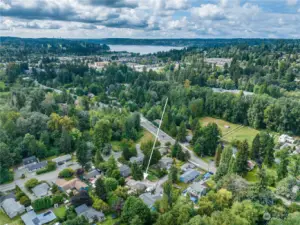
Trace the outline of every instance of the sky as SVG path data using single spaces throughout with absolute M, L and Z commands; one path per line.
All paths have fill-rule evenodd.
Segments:
M 34 37 L 79 38 L 300 38 L 300 0 L 0 0 L 0 36 Z

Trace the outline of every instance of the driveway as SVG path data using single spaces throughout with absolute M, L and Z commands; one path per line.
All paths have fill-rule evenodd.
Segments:
M 208 163 L 199 158 L 194 152 L 187 148 L 185 144 L 181 143 L 179 143 L 183 149 L 189 152 L 191 156 L 189 162 L 202 169 L 208 171 L 215 173 L 216 172 L 216 168 L 213 162 Z M 155 136 L 156 136 L 157 130 L 158 128 L 154 125 L 148 120 L 143 116 L 141 114 L 141 126 L 147 130 Z M 173 145 L 175 143 L 175 139 L 170 136 L 163 131 L 161 129 L 158 136 L 158 140 L 164 145 L 168 142 L 169 142 Z

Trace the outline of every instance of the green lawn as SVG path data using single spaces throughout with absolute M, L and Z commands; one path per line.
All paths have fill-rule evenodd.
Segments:
M 257 174 L 258 170 L 258 167 L 256 167 L 251 171 L 249 171 L 245 177 L 245 179 L 249 182 L 254 182 L 252 183 L 258 182 L 258 178 Z
M 200 119 L 201 124 L 205 126 L 209 123 L 213 122 L 217 124 L 222 133 L 222 139 L 225 141 L 230 142 L 234 140 L 239 140 L 241 141 L 246 139 L 247 140 L 249 144 L 251 144 L 254 138 L 259 132 L 258 130 L 249 127 L 231 123 L 224 120 L 214 118 L 210 117 L 204 117 Z
M 66 210 L 65 206 L 60 206 L 62 207 L 55 208 L 53 211 L 55 215 L 59 218 L 64 218 L 66 214 Z
M 15 225 L 21 225 L 23 224 L 21 218 L 19 216 L 12 219 L 9 218 L 4 212 L 0 211 L 0 225 L 6 225 L 4 224 Z
M 119 218 L 113 219 L 111 215 L 107 215 L 109 216 L 106 216 L 106 220 L 103 222 L 99 222 L 96 224 L 101 225 L 113 225 L 121 220 Z

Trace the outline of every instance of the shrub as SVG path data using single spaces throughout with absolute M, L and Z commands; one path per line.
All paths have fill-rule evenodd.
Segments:
M 56 170 L 56 163 L 52 161 L 48 161 L 47 167 L 39 170 L 37 171 L 36 172 L 37 175 L 45 173 Z
M 31 204 L 31 200 L 25 195 L 23 195 L 20 199 L 20 204 L 24 205 L 26 207 L 30 205 Z
M 63 195 L 59 194 L 58 195 L 54 195 L 52 198 L 52 203 L 55 204 L 59 204 L 63 203 L 64 198 Z
M 98 198 L 96 198 L 95 197 L 94 202 L 92 206 L 93 208 L 99 211 L 104 211 L 102 212 L 107 213 L 111 210 L 110 209 L 109 205 L 102 200 Z
M 53 203 L 52 205 L 52 201 L 50 197 L 43 197 L 45 198 L 41 198 L 34 201 L 32 205 L 35 211 L 38 211 L 43 209 L 47 209 L 51 207 L 52 207 Z
M 63 169 L 59 174 L 59 177 L 62 178 L 71 178 L 74 174 L 74 170 L 70 168 L 65 168 L 67 169 Z
M 35 178 L 33 178 L 29 180 L 25 183 L 25 187 L 30 190 L 39 184 L 38 180 Z
M 27 196 L 21 191 L 19 192 L 17 192 L 16 195 L 16 200 L 19 201 L 23 196 Z

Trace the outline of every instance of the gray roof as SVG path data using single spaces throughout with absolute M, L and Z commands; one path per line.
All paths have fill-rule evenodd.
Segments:
M 0 199 L 0 206 L 1 204 L 4 200 L 12 198 L 13 199 L 15 199 L 15 195 L 12 193 L 9 194 L 4 196 L 1 196 Z
M 9 199 L 5 199 L 1 204 L 1 205 L 3 209 L 10 218 L 12 218 L 19 214 L 25 211 L 25 207 L 18 202 L 16 202 L 14 198 L 7 198 Z
M 32 187 L 32 192 L 38 197 L 42 197 L 47 195 L 48 193 L 49 188 L 50 188 L 48 184 L 46 183 L 42 183 L 38 185 L 33 188 Z
M 57 163 L 71 160 L 72 158 L 73 157 L 69 154 L 64 155 L 53 159 L 52 160 L 52 161 Z
M 36 162 L 38 162 L 37 158 L 34 156 L 30 156 L 32 157 L 24 158 L 23 161 L 24 166 L 25 165 L 30 164 Z
M 139 197 L 150 209 L 153 206 L 156 201 L 161 199 L 163 197 L 160 195 L 153 195 L 150 193 L 144 193 L 139 196 Z
M 85 204 L 84 204 L 75 208 L 76 213 L 78 216 L 80 215 L 84 216 L 87 220 L 92 221 L 93 221 L 96 216 L 100 221 L 106 216 L 103 213 L 103 212 L 95 210 L 94 208 L 89 207 Z
M 130 167 L 127 166 L 127 165 L 123 165 L 118 169 L 120 170 L 120 174 L 124 177 L 126 177 L 130 175 L 131 171 Z
M 75 208 L 75 211 L 77 215 L 78 215 L 88 210 L 88 206 L 85 204 L 83 204 Z
M 180 180 L 184 182 L 189 182 L 193 180 L 200 175 L 200 172 L 196 170 L 189 170 L 180 176 Z
M 21 216 L 21 218 L 25 224 L 26 225 L 40 225 L 48 223 L 56 219 L 56 217 L 54 213 L 50 210 L 49 210 L 46 212 L 38 215 L 33 211 L 31 211 Z
M 27 165 L 26 167 L 27 167 L 29 171 L 32 171 L 44 168 L 47 166 L 48 162 L 47 161 L 43 161 L 41 162 L 35 163 Z
M 84 176 L 85 179 L 90 179 L 100 175 L 100 173 L 95 169 L 89 172 L 85 175 Z
M 144 159 L 144 156 L 143 155 L 139 155 L 141 156 L 135 157 L 135 156 L 130 158 L 130 162 L 132 163 L 136 162 L 137 163 L 142 163 Z

